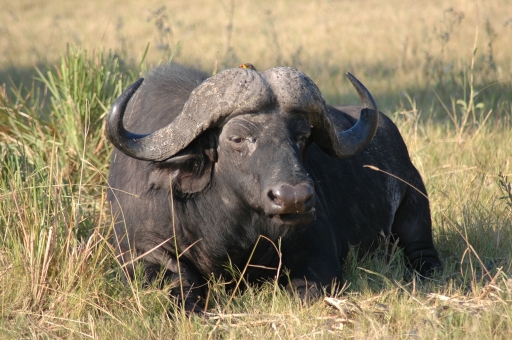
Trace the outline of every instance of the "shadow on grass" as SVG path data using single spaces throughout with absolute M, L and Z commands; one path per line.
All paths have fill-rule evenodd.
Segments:
M 39 68 L 41 70 L 45 70 L 46 65 L 42 64 L 37 64 L 39 65 L 28 67 L 13 67 L 13 66 L 1 69 L 0 70 L 0 85 L 6 85 L 6 87 L 10 87 L 14 86 L 20 88 L 18 87 L 30 88 L 32 84 L 37 76 L 36 68 Z

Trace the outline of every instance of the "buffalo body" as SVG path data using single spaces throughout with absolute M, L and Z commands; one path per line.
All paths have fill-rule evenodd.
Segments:
M 210 78 L 204 72 L 174 64 L 155 69 L 125 92 L 112 107 L 107 123 L 108 135 L 116 147 L 112 156 L 109 179 L 109 197 L 115 218 L 115 243 L 129 276 L 133 276 L 135 260 L 143 263 L 147 279 L 153 279 L 163 268 L 168 279 L 181 277 L 184 291 L 176 290 L 171 293 L 177 296 L 185 291 L 187 308 L 191 308 L 203 293 L 206 281 L 211 276 L 230 278 L 226 265 L 230 264 L 241 269 L 250 261 L 245 278 L 251 283 L 275 277 L 278 266 L 289 269 L 289 274 L 280 278 L 282 285 L 294 287 L 302 297 L 317 294 L 320 289 L 342 279 L 342 267 L 351 245 L 365 252 L 375 247 L 383 236 L 398 240 L 412 268 L 427 276 L 441 265 L 433 244 L 429 204 L 421 177 L 411 162 L 404 142 L 397 128 L 385 115 L 377 112 L 370 95 L 360 83 L 356 87 L 362 96 L 363 106 L 333 107 L 326 105 L 314 83 L 299 71 L 287 68 L 277 68 L 261 73 L 253 69 L 232 69 Z M 161 132 L 165 127 L 181 119 L 182 123 L 170 132 Z M 394 175 L 389 175 L 365 166 L 372 166 Z

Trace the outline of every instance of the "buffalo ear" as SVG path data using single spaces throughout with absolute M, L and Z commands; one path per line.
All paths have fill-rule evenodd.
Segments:
M 173 190 L 179 196 L 186 196 L 198 193 L 206 189 L 210 184 L 214 164 L 217 160 L 217 153 L 215 148 L 209 147 L 200 141 L 194 143 L 176 155 L 165 161 L 153 163 L 151 165 L 153 169 L 150 174 L 149 179 L 150 188 L 169 188 L 172 179 Z

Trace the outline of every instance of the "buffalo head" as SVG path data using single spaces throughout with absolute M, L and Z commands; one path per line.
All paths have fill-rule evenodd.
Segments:
M 230 191 L 221 197 L 227 202 L 231 196 L 243 196 L 251 208 L 287 225 L 306 224 L 313 220 L 315 213 L 314 203 L 315 197 L 314 186 L 303 165 L 302 158 L 308 144 L 314 142 L 330 155 L 343 158 L 356 154 L 370 142 L 376 131 L 378 123 L 378 112 L 374 101 L 368 90 L 351 73 L 346 74 L 359 94 L 362 104 L 361 116 L 356 124 L 348 130 L 339 131 L 319 90 L 312 80 L 300 71 L 285 67 L 276 67 L 260 73 L 253 68 L 239 68 L 229 69 L 209 78 L 192 91 L 180 114 L 168 125 L 148 134 L 137 134 L 127 131 L 123 125 L 123 117 L 130 100 L 143 84 L 143 78 L 134 83 L 115 101 L 107 120 L 107 136 L 117 149 L 133 158 L 145 161 L 157 162 L 174 169 L 172 180 L 181 194 L 193 194 L 201 191 L 211 184 L 212 171 L 216 171 L 216 180 L 230 184 Z M 217 130 L 218 136 L 205 142 L 204 133 L 209 130 Z M 201 144 L 207 146 L 198 152 L 198 138 Z M 145 116 L 144 111 L 136 115 Z

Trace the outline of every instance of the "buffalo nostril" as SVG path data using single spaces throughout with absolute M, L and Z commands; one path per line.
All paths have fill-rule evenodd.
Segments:
M 274 195 L 273 191 L 271 189 L 268 193 L 268 198 L 269 196 L 270 200 L 276 203 L 280 202 L 279 201 L 278 197 Z
M 294 196 L 293 189 L 291 186 L 286 185 L 282 185 L 274 188 L 269 191 L 268 195 L 271 200 L 276 204 L 280 206 L 285 206 L 290 204 L 293 200 Z
M 269 190 L 267 194 L 272 203 L 278 208 L 280 214 L 293 213 L 303 213 L 310 210 L 313 204 L 312 199 L 314 192 L 312 186 L 305 184 L 294 185 L 296 186 L 286 185 L 279 185 Z

